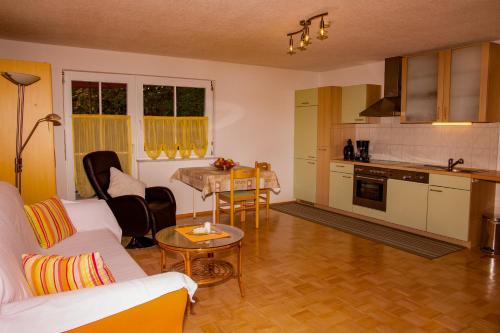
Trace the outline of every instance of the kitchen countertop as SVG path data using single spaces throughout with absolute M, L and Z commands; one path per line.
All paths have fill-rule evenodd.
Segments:
M 420 172 L 425 172 L 431 174 L 438 174 L 451 176 L 464 177 L 495 182 L 500 182 L 500 171 L 495 170 L 475 169 L 471 169 L 475 171 L 471 173 L 451 172 L 444 170 L 437 170 L 432 168 L 432 166 L 407 162 L 376 160 L 372 160 L 368 163 L 359 161 L 348 161 L 341 159 L 332 159 L 331 162 L 337 162 L 351 164 L 385 168 L 389 169 L 406 170 Z M 468 170 L 472 170 L 469 168 L 457 168 L 455 169 Z

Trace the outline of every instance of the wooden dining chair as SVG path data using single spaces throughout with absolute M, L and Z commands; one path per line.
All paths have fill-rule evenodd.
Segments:
M 227 213 L 230 215 L 230 226 L 234 225 L 234 217 L 237 212 L 241 212 L 241 222 L 245 221 L 246 211 L 250 209 L 255 209 L 255 227 L 259 229 L 259 216 L 260 174 L 260 168 L 233 168 L 230 172 L 230 192 L 224 192 L 216 193 L 216 223 L 219 223 L 220 219 L 220 212 Z M 239 184 L 243 182 L 251 182 L 247 184 L 250 188 L 255 186 L 256 190 L 237 190 Z
M 270 196 L 270 189 L 268 188 L 266 189 L 261 189 L 260 191 L 259 204 L 265 206 L 266 210 L 266 220 L 270 219 L 269 218 L 269 214 Z M 255 161 L 255 168 L 259 168 L 261 170 L 271 171 L 271 164 L 267 162 L 261 162 Z

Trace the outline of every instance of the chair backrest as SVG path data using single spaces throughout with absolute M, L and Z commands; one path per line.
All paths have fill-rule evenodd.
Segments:
M 83 163 L 85 171 L 89 181 L 97 196 L 101 199 L 107 200 L 112 198 L 107 192 L 110 182 L 110 168 L 114 167 L 119 170 L 122 171 L 119 159 L 116 153 L 112 151 L 98 151 L 87 154 L 83 159 Z
M 260 168 L 262 170 L 270 171 L 271 169 L 271 164 L 267 162 L 261 162 L 255 161 L 255 168 Z
M 251 188 L 255 187 L 255 197 L 258 198 L 260 189 L 260 168 L 232 168 L 230 175 L 230 195 L 232 199 L 234 196 L 234 192 L 240 190 L 246 190 L 247 188 Z M 238 186 L 238 181 L 245 180 L 247 182 L 251 182 L 251 184 L 246 184 L 242 187 Z

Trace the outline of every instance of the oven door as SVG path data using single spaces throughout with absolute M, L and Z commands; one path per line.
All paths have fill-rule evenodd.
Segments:
M 355 175 L 353 194 L 353 204 L 386 212 L 387 178 L 383 177 L 370 176 L 360 175 Z

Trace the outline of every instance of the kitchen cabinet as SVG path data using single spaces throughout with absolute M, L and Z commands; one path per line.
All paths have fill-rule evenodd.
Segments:
M 361 85 L 346 86 L 341 88 L 341 123 L 367 123 L 368 121 L 367 117 L 363 117 L 358 114 L 363 111 L 369 106 L 379 100 L 381 95 L 381 85 L 376 85 L 365 84 Z
M 341 87 L 321 87 L 319 88 L 296 91 L 295 98 L 294 156 L 296 160 L 294 172 L 294 191 L 296 199 L 303 200 L 326 206 L 329 201 L 329 187 L 331 148 L 332 138 L 331 134 L 332 123 L 337 122 L 340 117 L 340 105 Z M 304 181 L 303 171 L 312 172 L 314 164 L 314 177 L 308 174 L 307 189 Z M 322 181 L 316 182 L 316 178 Z
M 314 202 L 316 194 L 316 160 L 311 159 L 307 159 L 295 158 L 294 167 L 294 196 L 297 200 L 301 200 L 309 202 Z
M 353 178 L 352 165 L 338 163 L 334 162 L 331 166 L 330 181 L 330 191 L 329 206 L 333 208 L 339 209 L 352 212 L 353 208 Z M 336 170 L 342 170 L 342 172 L 334 171 Z
M 403 58 L 401 113 L 401 122 L 407 123 L 432 122 L 436 121 L 443 122 L 500 122 L 500 96 L 493 90 L 500 85 L 500 45 L 493 43 L 482 43 L 467 46 L 431 52 Z
M 317 147 L 317 128 L 318 110 L 317 106 L 310 106 L 306 107 L 295 107 L 294 148 L 294 155 L 296 158 L 311 159 L 316 159 Z
M 387 220 L 393 223 L 412 228 L 425 231 L 427 227 L 427 215 L 428 193 L 429 185 L 427 184 L 394 179 L 388 179 L 387 198 Z
M 470 179 L 465 177 L 459 177 L 435 175 L 430 175 L 430 183 L 428 197 L 427 231 L 433 233 L 465 241 L 469 240 L 470 203 L 471 201 L 470 190 Z
M 432 52 L 430 53 L 403 58 L 402 69 L 402 82 L 401 121 L 410 123 L 427 122 L 432 122 L 437 120 L 437 108 L 440 103 L 438 103 L 438 84 L 442 79 L 439 74 L 440 65 L 443 66 L 439 52 Z
M 317 88 L 313 88 L 311 89 L 299 90 L 295 92 L 295 106 L 297 107 L 310 106 L 317 106 L 318 104 L 318 90 Z

